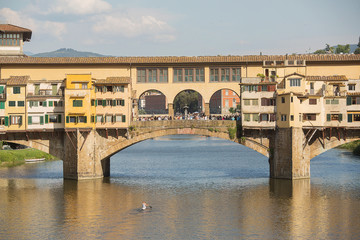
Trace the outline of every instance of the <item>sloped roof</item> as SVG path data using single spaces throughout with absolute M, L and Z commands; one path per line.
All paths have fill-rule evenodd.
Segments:
M 10 76 L 10 78 L 8 79 L 6 84 L 9 85 L 13 86 L 18 85 L 26 85 L 28 80 L 30 79 L 30 76 Z
M 184 56 L 142 57 L 28 57 L 30 56 L 22 57 L 0 57 L 0 64 L 130 64 L 144 65 L 157 64 L 176 64 L 199 63 L 215 64 L 222 63 L 230 64 L 249 63 L 261 63 L 264 61 L 273 61 L 296 60 L 305 60 L 308 62 L 337 62 L 356 61 L 360 61 L 360 54 L 321 54 L 317 55 L 313 54 L 314 55 L 260 55 L 238 56 L 198 56 L 190 57 Z
M 23 41 L 30 41 L 32 33 L 33 32 L 29 29 L 17 26 L 10 24 L 0 24 L 0 32 L 3 33 L 23 33 Z
M 295 72 L 291 74 L 289 74 L 283 77 L 286 78 L 292 76 L 299 76 L 305 78 L 305 76 L 301 74 Z
M 334 75 L 332 76 L 307 76 L 307 80 L 312 81 L 348 81 L 347 77 L 344 75 Z
M 95 80 L 95 84 L 130 84 L 131 82 L 131 78 L 129 77 L 108 77 L 105 79 L 97 79 Z

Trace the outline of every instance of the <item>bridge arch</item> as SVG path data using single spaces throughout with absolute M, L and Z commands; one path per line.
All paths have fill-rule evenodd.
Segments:
M 240 97 L 237 93 L 237 92 L 229 88 L 222 88 L 213 93 L 211 97 L 209 102 L 210 114 L 222 114 L 220 115 L 230 114 L 230 108 L 233 108 L 235 111 L 240 103 Z
M 267 157 L 269 157 L 269 148 L 252 138 L 242 138 L 240 139 L 236 138 L 232 139 L 229 134 L 228 128 L 236 126 L 236 121 L 206 121 L 202 120 L 198 121 L 194 120 L 177 120 L 175 121 L 147 121 L 134 123 L 132 130 L 127 138 L 112 141 L 110 140 L 108 144 L 104 145 L 99 153 L 99 159 L 105 159 L 130 146 L 143 141 L 154 138 L 169 135 L 173 135 L 186 134 L 199 135 L 219 138 L 235 142 L 243 145 L 254 150 Z
M 159 114 L 168 114 L 168 99 L 166 95 L 162 92 L 156 89 L 150 89 L 143 92 L 139 95 L 138 104 L 138 111 L 139 115 L 141 115 L 150 114 L 150 115 L 154 114 L 158 115 Z
M 203 97 L 201 93 L 200 94 L 197 90 L 189 89 L 185 89 L 177 93 L 173 100 L 174 108 L 174 112 L 182 112 L 185 105 L 187 106 L 190 113 L 196 112 L 200 112 L 204 111 L 205 107 L 205 102 Z

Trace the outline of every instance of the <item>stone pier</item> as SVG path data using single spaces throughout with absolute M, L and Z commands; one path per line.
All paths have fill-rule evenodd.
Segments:
M 295 179 L 310 178 L 310 157 L 308 153 L 308 148 L 303 149 L 303 144 L 304 134 L 302 128 L 293 128 L 277 128 L 275 132 L 274 147 L 273 151 L 269 159 L 270 167 L 270 177 L 272 178 Z

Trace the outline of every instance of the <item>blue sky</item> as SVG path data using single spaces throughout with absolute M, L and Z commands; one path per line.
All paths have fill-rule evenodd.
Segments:
M 357 44 L 360 36 L 360 0 L 251 0 L 176 0 L 50 0 L 0 0 L 0 22 L 13 24 L 29 28 L 33 31 L 31 42 L 24 45 L 24 50 L 36 53 L 51 51 L 61 48 L 71 48 L 81 51 L 90 51 L 112 56 L 198 56 L 231 55 L 256 55 L 260 53 L 270 55 L 300 53 L 309 53 L 324 47 L 326 43 L 333 45 L 351 43 Z

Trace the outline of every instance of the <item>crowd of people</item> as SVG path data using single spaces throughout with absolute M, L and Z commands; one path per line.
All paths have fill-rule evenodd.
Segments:
M 240 115 L 236 114 L 228 115 L 210 115 L 208 116 L 203 113 L 194 113 L 190 114 L 186 114 L 188 115 L 182 114 L 177 114 L 173 117 L 171 116 L 163 115 L 155 116 L 157 115 L 147 116 L 140 116 L 137 118 L 133 120 L 137 121 L 156 121 L 177 120 L 231 120 L 235 121 L 235 120 L 239 121 L 240 119 Z

